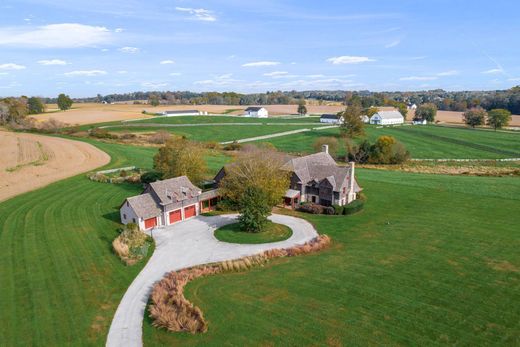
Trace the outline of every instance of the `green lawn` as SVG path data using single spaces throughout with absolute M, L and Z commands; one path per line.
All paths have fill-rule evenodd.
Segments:
M 3 247 L 0 257 L 0 344 L 4 346 L 27 346 L 104 345 L 110 323 L 117 306 L 127 288 L 143 266 L 144 262 L 128 268 L 112 253 L 111 242 L 117 235 L 119 224 L 119 206 L 126 197 L 142 192 L 142 186 L 129 184 L 113 185 L 89 181 L 83 174 L 0 203 L 0 243 Z M 89 141 L 112 156 L 112 162 L 106 167 L 117 167 L 133 165 L 148 169 L 152 166 L 152 157 L 157 149 Z M 228 157 L 222 156 L 212 156 L 209 162 L 212 177 Z
M 309 125 L 265 125 L 222 125 L 194 127 L 128 127 L 120 126 L 106 129 L 112 132 L 153 132 L 163 130 L 171 132 L 180 136 L 185 136 L 190 139 L 198 141 L 216 141 L 220 142 L 227 141 L 232 141 L 245 138 L 253 137 L 299 129 L 313 127 Z
M 520 238 L 518 233 L 520 196 L 520 180 L 516 178 L 498 178 L 441 176 L 358 170 L 360 184 L 364 187 L 368 199 L 363 212 L 349 217 L 300 214 L 315 225 L 319 232 L 329 234 L 333 240 L 332 248 L 317 254 L 277 260 L 265 267 L 241 273 L 219 275 L 196 280 L 188 285 L 186 296 L 202 309 L 209 324 L 209 331 L 204 335 L 172 334 L 151 327 L 149 319 L 144 322 L 144 337 L 146 346 L 175 345 L 191 346 L 250 345 L 460 345 L 473 346 L 482 345 L 511 346 L 520 344 Z
M 377 128 L 373 126 L 366 126 L 366 138 L 373 142 L 378 136 L 389 135 L 393 136 L 405 145 L 410 152 L 413 158 L 457 158 L 488 159 L 497 158 L 520 157 L 520 134 L 487 131 L 458 128 L 451 128 L 436 126 L 406 126 L 390 128 Z M 342 142 L 339 136 L 339 129 L 325 129 L 266 140 L 281 150 L 296 153 L 309 153 L 313 151 L 313 143 L 319 136 L 335 136 Z M 339 152 L 344 155 L 344 147 Z
M 288 239 L 292 234 L 292 230 L 288 227 L 284 225 L 271 222 L 268 222 L 263 231 L 258 233 L 251 233 L 241 230 L 239 223 L 228 224 L 215 230 L 214 234 L 217 239 L 224 242 L 244 244 L 258 244 L 282 241 Z
M 256 118 L 236 116 L 177 116 L 175 117 L 162 117 L 152 118 L 144 120 L 128 121 L 129 124 L 142 123 L 171 124 L 197 124 L 220 123 L 294 123 L 319 123 L 319 117 L 282 117 L 260 118 Z

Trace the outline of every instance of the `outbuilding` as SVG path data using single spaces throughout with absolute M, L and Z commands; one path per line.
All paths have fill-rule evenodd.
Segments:
M 341 124 L 343 121 L 343 116 L 341 116 L 337 114 L 322 114 L 320 118 L 320 123 L 339 124 Z
M 262 107 L 249 107 L 245 109 L 245 114 L 243 115 L 247 117 L 262 118 L 268 118 L 268 111 L 266 108 Z
M 402 114 L 398 111 L 394 110 L 395 111 L 380 111 L 374 114 L 370 119 L 370 124 L 381 125 L 390 125 L 403 124 L 404 122 L 404 118 Z

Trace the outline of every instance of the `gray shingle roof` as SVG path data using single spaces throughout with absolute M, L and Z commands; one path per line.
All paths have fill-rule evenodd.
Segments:
M 398 111 L 394 111 L 380 111 L 375 114 L 379 115 L 382 119 L 399 119 L 404 118 L 402 114 Z
M 337 120 L 340 119 L 341 116 L 337 114 L 322 114 L 320 118 L 323 119 L 333 119 Z
M 310 155 L 292 159 L 282 166 L 282 170 L 292 171 L 298 176 L 304 185 L 313 180 L 320 181 L 327 178 L 335 191 L 339 191 L 346 177 L 350 175 L 350 168 L 338 166 L 333 158 L 328 153 L 322 152 L 321 152 Z
M 190 180 L 185 176 L 178 177 L 154 182 L 150 184 L 150 189 L 153 190 L 160 200 L 160 203 L 167 204 L 171 203 L 178 202 L 195 197 L 201 194 L 201 189 L 192 184 Z
M 127 200 L 130 206 L 134 211 L 138 217 L 146 219 L 147 218 L 155 217 L 161 213 L 161 209 L 156 202 L 149 193 L 145 193 L 140 195 L 128 198 Z

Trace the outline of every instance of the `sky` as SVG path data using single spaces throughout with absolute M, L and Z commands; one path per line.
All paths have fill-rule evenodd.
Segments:
M 0 96 L 31 95 L 51 97 L 63 92 L 74 97 L 81 97 L 138 91 L 167 90 L 261 92 L 272 90 L 343 90 L 402 91 L 436 89 L 455 90 L 484 90 L 507 89 L 520 83 L 520 2 L 512 0 L 476 1 L 443 0 L 285 1 L 214 0 L 210 1 L 170 0 L 1 0 L 0 5 Z

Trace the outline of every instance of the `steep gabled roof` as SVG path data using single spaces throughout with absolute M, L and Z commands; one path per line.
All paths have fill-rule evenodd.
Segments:
M 320 152 L 314 154 L 289 160 L 286 164 L 282 166 L 282 170 L 294 172 L 300 179 L 303 184 L 307 184 L 314 180 L 317 182 L 327 179 L 331 184 L 335 191 L 339 191 L 343 182 L 350 174 L 350 168 L 338 166 L 333 158 L 327 152 Z
M 178 177 L 150 183 L 150 188 L 160 200 L 159 203 L 166 204 L 178 202 L 195 197 L 201 194 L 201 189 L 192 184 L 190 180 L 185 176 Z
M 254 111 L 258 111 L 264 108 L 265 107 L 249 107 L 245 109 L 245 112 Z
M 127 198 L 127 201 L 138 217 L 146 219 L 160 215 L 161 209 L 153 198 L 149 193 L 145 193 L 137 196 Z

